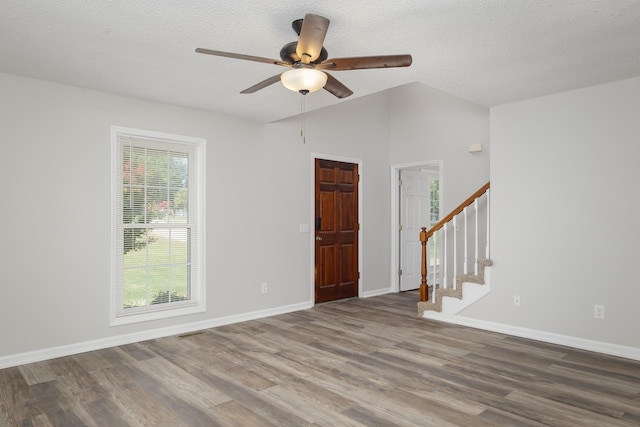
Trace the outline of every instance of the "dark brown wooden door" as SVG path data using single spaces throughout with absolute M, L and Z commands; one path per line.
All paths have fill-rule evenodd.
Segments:
M 358 296 L 358 267 L 358 165 L 354 164 L 320 159 L 315 159 L 315 168 L 315 302 L 318 303 Z

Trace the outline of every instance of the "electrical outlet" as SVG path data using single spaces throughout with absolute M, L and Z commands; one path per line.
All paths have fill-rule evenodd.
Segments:
M 261 293 L 266 294 L 264 293 L 268 293 L 268 282 L 267 284 L 266 282 L 261 284 Z
M 595 305 L 594 308 L 594 318 L 599 319 L 604 319 L 604 306 L 602 305 Z
M 515 307 L 520 307 L 521 303 L 521 299 L 519 295 L 514 295 L 513 303 Z

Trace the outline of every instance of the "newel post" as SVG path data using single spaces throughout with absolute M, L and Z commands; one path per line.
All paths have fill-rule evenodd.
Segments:
M 420 287 L 420 301 L 428 301 L 428 295 L 427 272 L 427 234 L 426 227 L 422 227 L 422 231 L 420 233 L 420 239 L 422 247 L 421 266 L 421 275 L 422 277 Z

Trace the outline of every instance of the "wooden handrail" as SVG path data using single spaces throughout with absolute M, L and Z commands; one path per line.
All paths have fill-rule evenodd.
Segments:
M 488 182 L 484 185 L 457 207 L 430 229 L 427 232 L 426 227 L 422 227 L 422 231 L 420 233 L 420 239 L 422 247 L 421 260 L 421 273 L 420 296 L 420 301 L 428 301 L 427 263 L 427 240 L 454 217 L 460 213 L 468 206 L 472 204 L 475 200 L 486 192 L 490 187 L 490 182 Z
M 426 239 L 430 238 L 433 234 L 441 228 L 447 223 L 455 216 L 462 212 L 466 206 L 467 207 L 473 203 L 475 199 L 476 199 L 486 192 L 490 187 L 490 182 L 488 182 L 484 185 L 468 198 L 430 229 L 426 233 L 425 237 Z

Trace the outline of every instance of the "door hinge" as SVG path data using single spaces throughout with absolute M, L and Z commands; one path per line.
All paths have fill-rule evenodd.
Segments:
M 402 269 L 399 269 L 398 271 L 398 275 L 401 276 L 403 273 Z
M 357 278 L 360 279 L 360 272 L 357 273 Z
M 398 182 L 398 186 L 400 186 L 400 188 L 403 184 L 402 179 L 399 179 Z
M 398 230 L 401 231 L 403 230 L 403 228 L 402 224 L 399 224 L 398 226 Z
M 360 228 L 360 223 L 358 223 L 357 229 L 359 232 Z

